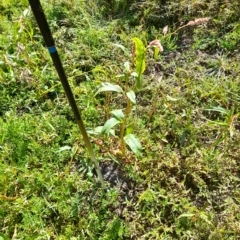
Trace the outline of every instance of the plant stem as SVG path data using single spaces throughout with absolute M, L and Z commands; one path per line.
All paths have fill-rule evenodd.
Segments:
M 168 36 L 171 35 L 169 36 L 176 34 L 179 30 L 188 26 L 187 24 L 182 26 L 181 26 L 178 28 L 173 32 L 166 35 L 165 36 L 164 35 L 162 39 L 166 38 L 167 36 L 168 35 Z
M 124 134 L 125 132 L 127 119 L 131 110 L 131 102 L 129 98 L 127 98 L 127 105 L 124 119 L 121 125 L 120 136 L 121 145 L 122 149 L 122 155 L 124 155 L 125 157 L 126 149 L 124 138 Z
M 105 108 L 105 120 L 109 119 L 109 107 L 110 97 L 109 92 L 106 92 L 105 103 L 106 101 Z

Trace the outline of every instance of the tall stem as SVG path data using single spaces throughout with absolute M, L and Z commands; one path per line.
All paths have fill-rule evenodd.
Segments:
M 127 105 L 125 115 L 123 121 L 121 125 L 120 136 L 121 145 L 122 149 L 122 155 L 125 156 L 126 151 L 126 147 L 124 139 L 124 135 L 126 127 L 127 120 L 130 112 L 131 110 L 131 102 L 129 98 L 127 96 Z

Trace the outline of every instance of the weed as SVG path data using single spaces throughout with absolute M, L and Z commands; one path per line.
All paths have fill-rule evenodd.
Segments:
M 125 113 L 120 109 L 117 109 L 110 112 L 113 116 L 112 118 L 108 119 L 106 123 L 101 127 L 96 129 L 102 134 L 106 134 L 107 135 L 111 134 L 115 135 L 113 131 L 112 130 L 115 125 L 120 124 L 120 130 L 119 139 L 120 137 L 122 155 L 125 156 L 126 152 L 125 147 L 125 143 L 127 144 L 136 155 L 140 157 L 142 148 L 140 143 L 138 139 L 130 132 L 132 132 L 131 125 L 127 128 L 127 123 L 131 110 L 131 108 L 132 104 L 136 104 L 136 98 L 135 93 L 131 90 L 127 92 L 127 88 L 126 86 L 126 91 L 122 91 L 124 90 L 118 85 L 114 85 L 109 83 L 103 83 L 99 88 L 96 93 L 97 94 L 103 92 L 108 92 L 108 91 L 120 93 L 122 94 L 127 103 Z M 126 69 L 125 70 L 125 79 L 127 83 L 128 81 L 129 75 L 128 71 L 129 71 L 128 63 L 126 64 L 125 65 Z

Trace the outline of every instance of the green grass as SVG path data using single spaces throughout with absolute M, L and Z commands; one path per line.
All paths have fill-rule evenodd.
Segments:
M 26 1 L 19 3 L 13 0 L 0 2 L 0 192 L 0 239 L 100 239 L 104 240 L 121 239 L 238 239 L 240 230 L 239 156 L 240 126 L 239 118 L 240 106 L 239 88 L 240 84 L 239 44 L 238 1 L 218 3 L 179 1 L 172 3 L 162 3 L 160 10 L 156 1 L 80 1 L 42 1 L 44 9 L 55 39 L 70 84 L 86 125 L 96 155 L 103 170 L 117 165 L 117 170 L 111 173 L 113 178 L 118 177 L 120 182 L 106 179 L 110 192 L 103 192 L 97 180 L 90 159 L 59 80 L 43 42 L 41 35 Z M 103 82 L 117 84 L 125 90 L 133 89 L 136 95 L 136 104 L 132 105 L 126 123 L 126 131 L 134 132 L 142 144 L 142 156 L 138 157 L 127 147 L 124 156 L 121 151 L 121 127 L 115 127 L 115 135 L 105 135 L 93 134 L 96 127 L 101 126 L 110 118 L 112 110 L 122 109 L 125 114 L 126 102 L 122 95 L 115 92 L 95 94 Z M 135 71 L 132 47 L 134 37 L 138 37 L 146 46 L 156 38 L 160 39 L 164 50 L 155 60 L 150 53 L 146 53 L 146 65 L 141 88 L 136 90 L 134 77 L 130 77 L 128 83 L 122 76 L 125 62 L 129 61 L 131 73 Z M 207 24 L 177 29 L 193 19 L 211 16 Z M 168 24 L 169 28 L 166 38 L 162 34 L 162 28 Z

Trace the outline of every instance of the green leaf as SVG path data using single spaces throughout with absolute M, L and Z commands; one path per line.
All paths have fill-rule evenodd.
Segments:
M 135 93 L 131 90 L 130 91 L 126 93 L 127 97 L 129 98 L 132 103 L 136 104 L 136 97 Z
M 141 88 L 142 84 L 142 75 L 146 68 L 146 60 L 145 62 L 146 56 L 146 49 L 143 43 L 139 38 L 135 37 L 136 38 L 132 38 L 133 43 L 134 41 L 135 47 L 135 59 L 136 71 L 138 75 L 137 79 L 136 77 L 137 83 L 137 87 L 140 88 Z
M 142 152 L 142 147 L 140 142 L 133 134 L 129 134 L 125 136 L 124 139 L 124 140 L 126 143 L 135 154 L 139 157 L 141 156 Z
M 179 219 L 180 218 L 184 218 L 185 217 L 190 218 L 194 216 L 196 214 L 190 213 L 185 213 L 181 214 L 178 218 Z
M 117 120 L 122 121 L 120 120 L 124 119 L 124 114 L 122 110 L 120 109 L 116 110 L 111 111 L 111 112 Z
M 88 131 L 86 131 L 90 134 L 92 134 L 95 135 L 93 134 L 97 135 L 102 133 L 103 126 L 99 126 L 95 128 Z M 110 135 L 115 136 L 115 132 L 112 128 L 109 132 Z
M 101 130 L 103 126 L 99 126 L 93 129 L 91 128 L 86 128 L 86 132 L 89 134 L 96 135 L 100 134 Z
M 119 74 L 115 76 L 118 78 L 122 78 L 126 75 L 122 74 Z
M 159 55 L 159 53 L 160 51 L 158 47 L 154 47 L 154 56 L 153 56 L 155 60 L 157 60 Z
M 126 49 L 123 45 L 115 43 L 111 44 L 115 47 L 119 48 L 124 52 L 126 53 Z
M 179 99 L 175 98 L 172 97 L 168 95 L 166 96 L 167 100 L 172 101 L 179 101 L 177 100 Z
M 133 131 L 133 127 L 132 129 L 131 125 L 127 127 L 126 130 L 126 135 L 132 133 Z
M 107 83 L 102 83 L 98 89 L 95 95 L 96 95 L 101 92 L 111 91 L 116 92 L 122 93 L 123 92 L 122 88 L 118 85 L 116 85 L 106 82 Z
M 229 114 L 229 110 L 221 107 L 214 107 L 210 108 L 205 108 L 206 111 L 214 111 L 227 115 Z
M 94 132 L 98 134 L 100 134 L 102 131 L 103 126 L 99 126 L 95 128 L 94 127 Z
M 61 146 L 57 152 L 61 152 L 64 151 L 73 149 L 69 146 L 63 146 L 62 148 Z
M 120 123 L 120 121 L 115 118 L 110 118 L 104 125 L 101 131 L 101 134 L 109 134 L 112 128 L 116 125 Z

